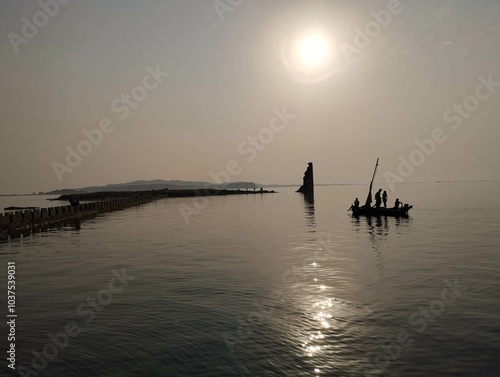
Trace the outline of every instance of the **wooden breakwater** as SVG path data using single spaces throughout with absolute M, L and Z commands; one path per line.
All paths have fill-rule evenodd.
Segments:
M 274 191 L 261 190 L 257 191 L 201 189 L 199 190 L 156 190 L 136 192 L 105 192 L 77 195 L 81 201 L 96 200 L 95 202 L 82 203 L 76 206 L 67 205 L 44 208 L 17 210 L 0 214 L 0 239 L 6 239 L 23 235 L 29 235 L 35 232 L 57 226 L 61 224 L 74 222 L 103 213 L 122 209 L 147 203 L 156 200 L 166 198 L 230 195 L 274 193 Z M 61 196 L 56 200 L 65 200 L 67 196 Z
M 122 198 L 97 202 L 85 203 L 75 206 L 68 205 L 37 209 L 19 210 L 7 213 L 0 213 L 0 238 L 17 237 L 30 234 L 38 231 L 56 226 L 63 223 L 81 220 L 85 218 L 94 216 L 100 213 L 118 210 L 128 207 L 143 204 L 151 200 L 148 198 Z

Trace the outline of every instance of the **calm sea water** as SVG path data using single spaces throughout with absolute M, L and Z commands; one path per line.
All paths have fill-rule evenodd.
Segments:
M 355 196 L 365 199 L 365 186 L 343 186 L 317 187 L 314 203 L 282 187 L 277 194 L 209 198 L 208 203 L 196 202 L 201 210 L 186 222 L 180 212 L 193 206 L 193 198 L 168 199 L 103 215 L 84 222 L 0 244 L 1 311 L 6 313 L 7 262 L 16 261 L 16 363 L 39 369 L 39 376 L 356 376 L 369 375 L 394 376 L 500 376 L 500 284 L 499 279 L 500 261 L 499 202 L 494 200 L 500 189 L 500 182 L 401 185 L 388 197 L 392 204 L 396 196 L 414 205 L 410 219 L 355 219 L 346 211 Z M 6 356 L 8 332 L 3 319 L 0 349 Z M 2 356 L 2 373 L 8 374 L 7 361 Z M 33 205 L 18 200 L 12 205 Z M 72 336 L 62 335 L 70 326 Z

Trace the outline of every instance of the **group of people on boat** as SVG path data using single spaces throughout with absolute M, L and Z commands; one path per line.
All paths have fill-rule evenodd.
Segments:
M 387 209 L 387 204 L 388 196 L 387 191 L 382 191 L 381 187 L 376 193 L 375 196 L 375 204 L 372 208 L 373 208 L 380 209 L 382 202 L 384 207 L 385 208 Z M 360 208 L 360 204 L 359 199 L 355 198 L 354 202 L 350 209 L 348 210 L 356 209 Z M 393 209 L 399 209 L 403 207 L 403 204 L 404 203 L 400 202 L 399 198 L 396 198 L 395 203 Z M 366 203 L 362 208 L 366 208 L 366 207 L 370 208 L 370 204 Z M 404 206 L 408 206 L 408 204 L 404 205 Z
M 357 197 L 349 209 L 350 212 L 352 210 L 353 214 L 365 214 L 369 215 L 376 214 L 383 214 L 391 216 L 399 216 L 401 215 L 406 216 L 408 212 L 413 206 L 401 203 L 398 197 L 396 199 L 393 208 L 387 208 L 388 194 L 380 188 L 375 195 L 375 205 L 372 206 L 372 190 L 373 184 L 379 161 L 378 157 L 377 160 L 369 188 L 369 193 L 365 203 L 362 207 Z M 383 202 L 383 208 L 381 207 Z

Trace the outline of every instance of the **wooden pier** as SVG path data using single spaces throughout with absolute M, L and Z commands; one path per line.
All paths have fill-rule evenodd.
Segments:
M 140 205 L 156 200 L 165 198 L 186 197 L 254 194 L 274 193 L 274 191 L 259 190 L 255 191 L 237 190 L 196 189 L 190 190 L 157 190 L 134 192 L 104 192 L 78 195 L 80 201 L 86 201 L 97 200 L 93 202 L 89 202 L 74 206 L 68 205 L 37 209 L 16 210 L 11 212 L 0 213 L 0 239 L 6 239 L 29 235 L 39 231 L 55 227 L 62 224 L 74 222 L 103 213 L 123 209 L 128 207 Z M 65 200 L 66 196 L 61 196 L 57 200 Z

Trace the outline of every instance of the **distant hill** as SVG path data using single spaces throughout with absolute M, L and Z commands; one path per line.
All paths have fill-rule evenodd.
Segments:
M 52 195 L 68 195 L 76 193 L 80 191 L 73 189 L 58 189 L 60 190 L 55 190 L 48 193 L 43 193 L 43 195 L 49 194 Z
M 126 183 L 114 184 L 110 184 L 103 186 L 93 186 L 74 189 L 61 189 L 44 193 L 51 195 L 57 195 L 81 193 L 89 193 L 107 191 L 137 191 L 171 189 L 201 189 L 206 188 L 225 189 L 236 189 L 257 188 L 256 184 L 252 182 L 233 182 L 225 184 L 216 184 L 208 182 L 200 181 L 164 180 L 157 179 L 149 181 L 141 180 Z

